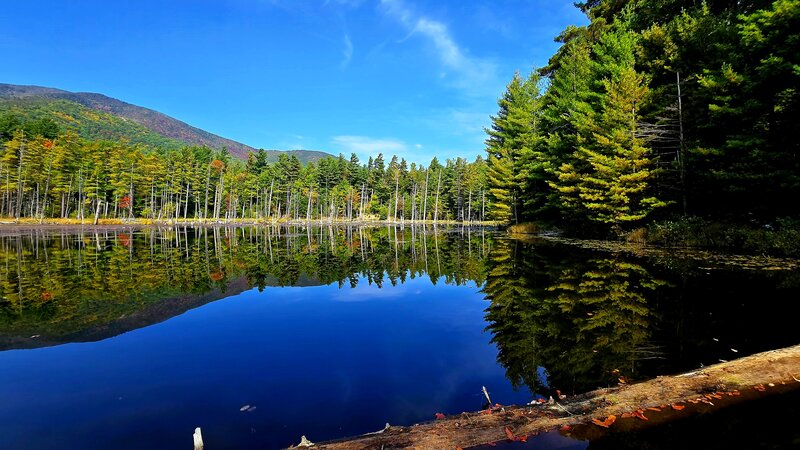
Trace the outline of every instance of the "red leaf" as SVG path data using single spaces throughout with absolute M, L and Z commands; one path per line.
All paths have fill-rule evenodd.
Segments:
M 442 413 L 437 413 L 439 412 L 435 413 L 435 419 L 438 420 L 444 419 L 446 416 Z
M 636 417 L 642 420 L 650 420 L 643 414 L 643 410 L 637 410 L 632 413 L 635 417 Z
M 528 436 L 526 435 L 515 436 L 514 434 L 509 427 L 506 426 L 504 430 L 506 435 L 507 436 L 509 440 L 519 442 L 527 442 L 527 440 Z
M 671 405 L 672 409 L 677 410 L 679 411 L 684 409 L 686 407 L 681 405 L 675 404 L 673 404 Z
M 659 412 L 661 411 L 661 409 L 656 407 L 648 407 L 650 408 L 646 408 L 649 410 Z
M 560 431 L 570 431 L 572 427 L 569 425 L 563 425 L 560 429 Z

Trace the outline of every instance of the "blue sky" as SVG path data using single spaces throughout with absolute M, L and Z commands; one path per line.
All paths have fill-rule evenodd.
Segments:
M 432 158 L 473 157 L 483 151 L 483 129 L 497 109 L 496 100 L 515 71 L 527 72 L 544 64 L 557 47 L 552 38 L 568 25 L 587 22 L 570 0 L 425 1 L 419 0 L 111 0 L 53 1 L 5 1 L 0 12 L 0 82 L 41 85 L 75 91 L 97 92 L 171 115 L 190 124 L 255 147 L 282 149 L 317 149 L 337 154 L 355 152 L 362 158 L 380 152 L 402 156 L 411 161 L 427 163 Z

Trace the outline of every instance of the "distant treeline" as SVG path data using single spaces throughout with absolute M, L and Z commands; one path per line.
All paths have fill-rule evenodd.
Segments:
M 798 217 L 800 184 L 800 2 L 794 0 L 761 1 L 638 0 L 590 0 L 577 4 L 590 18 L 589 26 L 570 26 L 555 39 L 562 44 L 546 66 L 526 77 L 517 74 L 508 85 L 487 139 L 490 202 L 493 218 L 509 221 L 550 221 L 586 229 L 586 224 L 595 224 L 595 229 L 625 231 L 657 219 L 688 215 L 766 225 L 780 217 Z
M 486 163 L 480 156 L 473 162 L 458 158 L 441 162 L 435 157 L 426 167 L 393 156 L 387 162 L 381 153 L 363 164 L 356 155 L 331 157 L 303 165 L 296 156 L 281 155 L 276 163 L 269 164 L 264 150 L 251 154 L 247 161 L 232 158 L 226 150 L 215 150 L 205 147 L 185 147 L 178 150 L 155 149 L 122 142 L 88 141 L 71 132 L 61 133 L 56 124 L 45 119 L 28 124 L 11 115 L 0 117 L 0 216 L 14 217 L 91 219 L 95 217 L 123 219 L 137 218 L 164 221 L 174 219 L 192 219 L 345 220 L 381 219 L 395 221 L 485 220 L 488 200 L 485 175 Z

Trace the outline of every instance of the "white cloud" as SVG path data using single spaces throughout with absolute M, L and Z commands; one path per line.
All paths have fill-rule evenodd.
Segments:
M 403 141 L 391 138 L 373 138 L 365 136 L 345 135 L 341 136 L 336 136 L 332 138 L 332 145 L 337 148 L 339 152 L 346 154 L 353 153 L 363 156 L 377 155 L 379 153 L 386 155 L 399 154 L 408 151 L 408 146 Z
M 353 45 L 349 34 L 345 33 L 343 41 L 344 47 L 342 51 L 342 59 L 340 63 L 340 68 L 345 69 L 351 61 L 353 53 Z
M 416 35 L 423 36 L 433 45 L 440 63 L 447 72 L 440 74 L 441 78 L 448 80 L 455 87 L 477 95 L 483 93 L 482 86 L 487 86 L 490 92 L 496 91 L 497 69 L 496 64 L 489 60 L 473 57 L 458 45 L 451 35 L 446 25 L 441 22 L 422 15 L 416 14 L 400 0 L 380 0 L 389 15 L 393 17 L 409 30 L 409 37 Z

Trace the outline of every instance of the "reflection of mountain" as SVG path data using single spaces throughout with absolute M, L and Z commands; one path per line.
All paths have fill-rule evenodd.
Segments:
M 0 332 L 0 350 L 20 348 L 37 348 L 73 342 L 90 342 L 97 341 L 122 334 L 129 331 L 159 323 L 211 302 L 241 293 L 249 288 L 246 280 L 242 277 L 231 282 L 224 292 L 216 288 L 206 294 L 198 295 L 184 295 L 165 299 L 144 305 L 140 308 L 111 321 L 94 325 L 68 334 L 55 334 L 39 335 L 35 338 L 23 335 L 7 335 Z
M 434 281 L 444 276 L 446 282 L 459 284 L 471 280 L 482 280 L 482 258 L 488 245 L 485 240 L 463 241 L 452 234 L 381 228 L 372 230 L 333 229 L 286 233 L 286 229 L 203 228 L 195 229 L 144 230 L 133 234 L 110 230 L 93 233 L 49 235 L 36 232 L 0 237 L 0 349 L 41 347 L 69 342 L 95 341 L 160 322 L 210 302 L 236 294 L 253 287 L 339 285 L 355 286 L 363 276 L 371 284 L 397 283 L 426 273 Z

